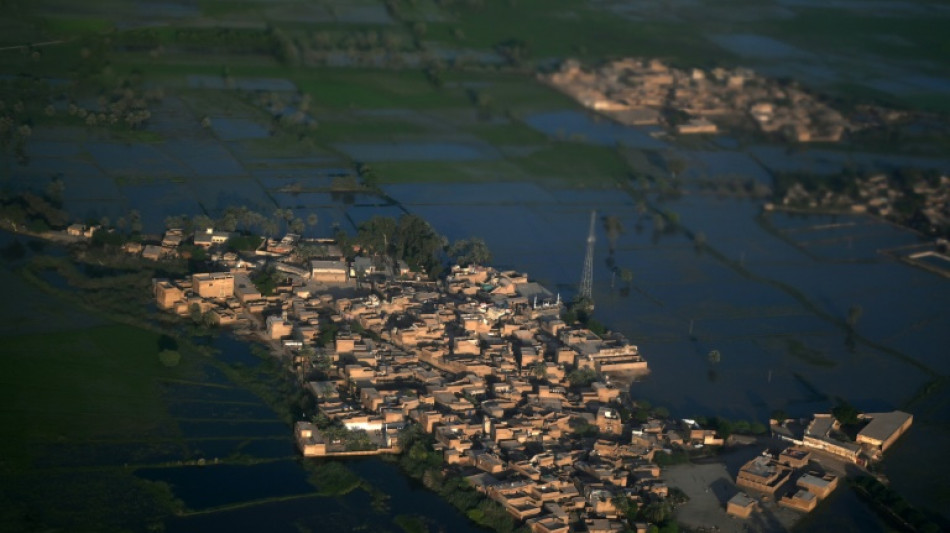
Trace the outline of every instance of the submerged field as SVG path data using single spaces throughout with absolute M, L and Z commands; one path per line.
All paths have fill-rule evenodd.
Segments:
M 332 484 L 320 473 L 327 463 L 300 461 L 291 439 L 291 428 L 281 415 L 251 390 L 281 391 L 283 371 L 273 362 L 254 354 L 247 343 L 223 335 L 209 342 L 166 336 L 147 325 L 143 327 L 115 322 L 111 317 L 88 313 L 85 323 L 66 314 L 53 321 L 44 306 L 75 307 L 68 295 L 77 289 L 67 284 L 50 285 L 27 276 L 27 280 L 5 266 L 2 271 L 23 301 L 43 302 L 40 308 L 4 309 L 24 332 L 4 332 L 0 369 L 4 406 L 0 413 L 4 437 L 0 446 L 0 525 L 6 531 L 47 531 L 53 528 L 74 531 L 193 531 L 228 527 L 244 531 L 252 524 L 274 531 L 320 530 L 330 525 L 341 530 L 399 531 L 398 513 L 424 513 L 426 525 L 460 531 L 476 530 L 454 508 L 420 486 L 409 486 L 395 464 L 371 460 L 342 466 L 348 485 Z M 182 358 L 172 367 L 159 354 L 175 343 Z

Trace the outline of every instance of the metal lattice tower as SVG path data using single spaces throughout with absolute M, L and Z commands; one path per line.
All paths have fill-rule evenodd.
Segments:
M 594 261 L 595 230 L 596 210 L 591 212 L 589 231 L 587 239 L 587 244 L 586 253 L 580 285 L 580 299 L 593 303 L 592 294 L 593 260 Z

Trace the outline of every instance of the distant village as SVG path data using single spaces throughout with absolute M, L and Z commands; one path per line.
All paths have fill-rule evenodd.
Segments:
M 915 228 L 929 234 L 950 233 L 950 175 L 917 176 L 912 178 L 876 173 L 865 177 L 855 176 L 838 179 L 839 187 L 828 186 L 837 178 L 828 178 L 816 183 L 816 179 L 797 179 L 790 177 L 791 184 L 786 187 L 780 202 L 781 207 L 835 210 L 845 210 L 857 213 L 870 213 L 904 222 L 900 217 L 917 217 Z
M 657 59 L 627 58 L 613 61 L 596 68 L 586 69 L 576 60 L 565 61 L 557 72 L 542 76 L 542 80 L 573 98 L 586 107 L 625 125 L 657 125 L 676 135 L 715 134 L 723 127 L 758 130 L 763 133 L 778 135 L 784 140 L 799 142 L 838 142 L 845 132 L 859 128 L 840 113 L 793 84 L 781 84 L 744 68 L 727 69 L 723 68 L 682 70 L 667 66 Z
M 596 334 L 579 323 L 565 323 L 563 299 L 521 273 L 477 265 L 455 266 L 438 282 L 410 269 L 406 263 L 380 255 L 362 256 L 358 245 L 346 250 L 333 240 L 309 241 L 306 261 L 295 254 L 303 239 L 295 234 L 264 240 L 255 252 L 222 252 L 230 234 L 209 229 L 190 235 L 170 229 L 159 244 L 128 251 L 152 258 L 168 257 L 187 239 L 206 249 L 218 272 L 196 273 L 184 279 L 154 279 L 154 299 L 161 310 L 184 317 L 199 317 L 210 324 L 238 328 L 264 342 L 287 363 L 317 403 L 318 415 L 296 423 L 293 436 L 304 457 L 337 457 L 400 453 L 402 432 L 412 425 L 431 435 L 446 470 L 454 472 L 536 533 L 650 531 L 650 523 L 630 516 L 646 506 L 670 505 L 673 492 L 664 479 L 660 456 L 718 449 L 729 443 L 714 429 L 691 420 L 654 417 L 634 421 L 626 408 L 634 405 L 626 393 L 630 382 L 650 369 L 637 347 L 618 333 Z M 720 510 L 742 521 L 773 505 L 808 513 L 837 487 L 841 475 L 823 467 L 830 462 L 862 467 L 876 461 L 912 423 L 912 416 L 899 411 L 864 415 L 857 437 L 848 437 L 832 415 L 818 414 L 810 420 L 771 420 L 773 442 L 785 442 L 784 449 L 768 451 L 744 465 L 736 476 L 734 496 Z M 253 281 L 268 264 L 278 275 L 272 290 L 262 290 Z

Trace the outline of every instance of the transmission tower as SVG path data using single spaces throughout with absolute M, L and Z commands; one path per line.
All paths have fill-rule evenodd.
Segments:
M 586 253 L 580 287 L 579 300 L 586 301 L 589 306 L 593 308 L 592 287 L 593 268 L 595 237 L 595 228 L 596 210 L 591 212 L 590 220 L 589 233 L 587 239 L 587 244 Z

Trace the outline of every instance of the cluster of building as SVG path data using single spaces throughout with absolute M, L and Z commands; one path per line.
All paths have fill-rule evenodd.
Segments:
M 810 190 L 798 182 L 789 187 L 781 201 L 782 205 L 792 207 L 801 206 L 812 208 L 848 209 L 857 213 L 869 212 L 887 217 L 896 214 L 895 204 L 906 196 L 900 185 L 886 175 L 880 173 L 864 178 L 854 178 L 853 186 L 839 192 L 824 188 Z M 918 179 L 911 186 L 912 193 L 920 198 L 919 212 L 934 229 L 950 228 L 950 176 L 943 175 L 935 180 Z
M 796 420 L 772 421 L 772 434 L 793 444 L 778 454 L 766 453 L 751 460 L 741 467 L 735 484 L 746 492 L 740 492 L 728 501 L 726 510 L 731 515 L 744 518 L 761 509 L 762 502 L 771 500 L 781 506 L 804 512 L 810 512 L 839 485 L 839 476 L 812 462 L 814 458 L 830 459 L 834 462 L 862 465 L 882 459 L 883 453 L 912 426 L 913 416 L 901 411 L 880 413 L 866 413 L 858 416 L 865 424 L 852 440 L 843 433 L 839 421 L 830 414 L 817 414 L 806 424 Z
M 292 236 L 260 247 L 281 277 L 272 294 L 264 296 L 251 279 L 264 262 L 213 255 L 223 272 L 197 273 L 180 280 L 156 279 L 153 285 L 157 307 L 183 316 L 197 312 L 216 325 L 245 325 L 289 360 L 299 379 L 316 400 L 320 420 L 303 420 L 294 425 L 295 440 L 304 457 L 329 457 L 400 452 L 401 431 L 413 423 L 432 436 L 445 464 L 537 533 L 565 533 L 578 528 L 577 516 L 588 532 L 617 531 L 627 528 L 625 510 L 664 501 L 669 495 L 656 455 L 725 444 L 716 433 L 689 420 L 625 420 L 622 390 L 616 383 L 649 370 L 637 347 L 615 332 L 598 335 L 581 325 L 563 322 L 561 298 L 521 273 L 479 266 L 453 267 L 444 282 L 432 282 L 373 257 L 346 262 L 339 247 L 329 242 L 310 248 L 308 262 L 294 261 L 297 240 Z M 808 511 L 837 487 L 838 479 L 808 467 L 812 454 L 822 453 L 855 463 L 878 458 L 910 425 L 912 416 L 899 412 L 862 415 L 870 420 L 855 442 L 841 442 L 834 417 L 819 415 L 797 435 L 785 425 L 774 424 L 773 431 L 796 445 L 775 456 L 760 456 L 743 467 L 736 482 L 744 491 L 728 502 L 727 512 L 745 518 L 755 511 L 763 494 L 793 509 Z M 635 524 L 637 532 L 649 529 L 646 523 Z
M 653 457 L 660 453 L 724 444 L 715 432 L 688 421 L 650 420 L 639 424 L 622 418 L 620 377 L 649 372 L 647 364 L 636 347 L 619 334 L 597 335 L 578 324 L 566 324 L 560 317 L 563 307 L 560 298 L 521 273 L 476 266 L 452 269 L 445 282 L 435 283 L 398 275 L 377 275 L 359 291 L 323 259 L 311 262 L 310 279 L 292 274 L 270 297 L 261 296 L 242 269 L 192 275 L 188 280 L 154 280 L 155 298 L 160 308 L 184 315 L 196 306 L 223 325 L 239 315 L 249 315 L 262 337 L 281 347 L 309 392 L 315 397 L 321 418 L 331 424 L 300 421 L 295 426 L 295 439 L 304 456 L 341 456 L 399 452 L 401 430 L 414 423 L 433 436 L 446 468 L 454 468 L 476 488 L 538 533 L 568 532 L 579 515 L 587 531 L 617 531 L 628 527 L 618 500 L 639 506 L 664 500 L 670 492 Z M 571 383 L 572 373 L 585 372 L 594 381 L 583 387 Z M 344 264 L 345 270 L 374 269 L 374 261 Z M 314 278 L 324 286 L 336 283 L 351 290 L 317 291 Z M 330 325 L 336 332 L 330 343 L 317 341 Z M 351 436 L 360 435 L 358 447 Z M 636 527 L 646 532 L 648 523 Z
M 586 107 L 604 114 L 623 124 L 632 125 L 663 125 L 680 134 L 716 133 L 721 126 L 739 127 L 751 126 L 765 133 L 776 134 L 797 142 L 838 141 L 845 132 L 856 127 L 840 113 L 794 85 L 777 83 L 744 68 L 728 69 L 723 68 L 682 70 L 670 67 L 655 59 L 627 58 L 606 63 L 597 69 L 586 70 L 575 60 L 565 61 L 557 72 L 543 77 L 545 81 L 574 98 Z M 678 117 L 672 123 L 669 117 Z
M 262 336 L 268 340 L 284 341 L 285 346 L 302 346 L 305 340 L 313 341 L 319 327 L 316 311 L 306 312 L 313 301 L 327 303 L 327 299 L 311 298 L 312 291 L 326 285 L 351 286 L 358 274 L 350 264 L 346 262 L 339 246 L 325 241 L 310 244 L 312 253 L 308 259 L 302 260 L 294 255 L 300 236 L 289 234 L 279 240 L 266 238 L 253 255 L 244 257 L 232 252 L 215 252 L 209 257 L 223 272 L 197 273 L 180 280 L 156 279 L 153 283 L 154 296 L 160 309 L 186 316 L 196 311 L 209 318 L 210 323 L 221 326 L 260 324 Z M 251 278 L 267 265 L 273 266 L 278 281 L 271 294 L 264 295 Z M 288 312 L 303 320 L 295 326 L 288 320 Z M 208 249 L 227 241 L 209 243 Z M 207 235 L 212 238 L 214 234 L 209 231 Z
M 765 453 L 751 460 L 741 467 L 736 480 L 736 485 L 747 492 L 739 492 L 727 502 L 727 513 L 742 518 L 747 518 L 753 513 L 760 509 L 760 500 L 771 499 L 782 506 L 805 512 L 811 511 L 838 486 L 839 480 L 838 476 L 820 471 L 811 466 L 812 452 L 806 448 L 793 446 L 777 454 Z

